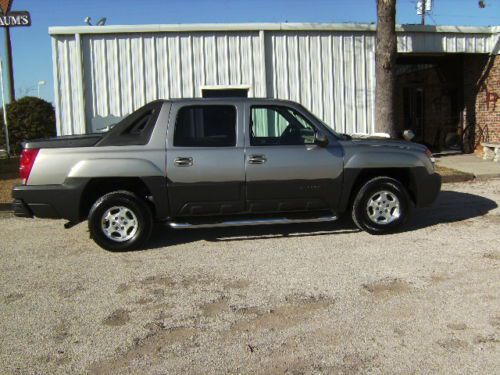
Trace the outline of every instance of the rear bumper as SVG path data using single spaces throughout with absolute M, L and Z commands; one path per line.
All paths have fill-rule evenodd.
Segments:
M 20 185 L 14 187 L 12 191 L 14 214 L 20 217 L 33 217 L 57 219 L 66 219 L 72 222 L 79 222 L 79 200 L 83 186 L 79 184 L 77 185 L 64 185 L 44 185 L 40 186 Z
M 33 213 L 26 203 L 23 201 L 19 199 L 15 199 L 12 203 L 13 213 L 14 211 L 15 216 L 29 218 L 33 218 Z

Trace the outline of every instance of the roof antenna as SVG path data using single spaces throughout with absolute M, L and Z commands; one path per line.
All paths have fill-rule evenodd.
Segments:
M 96 26 L 104 26 L 106 23 L 107 19 L 108 18 L 104 17 L 100 19 L 99 19 L 96 24 Z
M 84 19 L 84 23 L 85 23 L 90 26 L 92 26 L 91 17 L 87 17 Z

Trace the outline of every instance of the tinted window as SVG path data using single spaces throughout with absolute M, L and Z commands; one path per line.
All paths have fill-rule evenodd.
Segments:
M 295 145 L 314 144 L 315 127 L 297 111 L 291 108 L 280 106 L 254 106 L 251 110 L 251 145 L 263 146 L 268 145 Z
M 189 147 L 220 147 L 235 146 L 236 142 L 236 111 L 235 106 L 217 105 L 211 106 L 195 106 L 183 107 L 178 111 L 174 134 L 174 146 Z

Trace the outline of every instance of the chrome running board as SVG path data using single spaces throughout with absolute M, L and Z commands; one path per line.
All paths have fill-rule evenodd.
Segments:
M 174 229 L 183 229 L 206 228 L 228 227 L 243 226 L 266 225 L 286 224 L 301 223 L 312 223 L 331 222 L 337 220 L 337 216 L 331 215 L 312 218 L 293 219 L 289 218 L 261 218 L 218 222 L 210 223 L 202 223 L 198 224 L 185 222 L 180 223 L 178 222 L 168 222 L 169 226 Z

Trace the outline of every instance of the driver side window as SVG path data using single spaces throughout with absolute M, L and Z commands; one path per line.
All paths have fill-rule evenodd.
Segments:
M 251 106 L 251 122 L 250 120 L 251 133 L 250 142 L 252 146 L 285 145 L 297 145 L 314 144 L 315 127 L 299 113 L 291 108 L 280 106 Z

